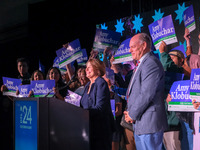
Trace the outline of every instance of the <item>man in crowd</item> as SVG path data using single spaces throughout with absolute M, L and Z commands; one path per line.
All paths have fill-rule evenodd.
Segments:
M 23 85 L 26 84 L 30 84 L 30 80 L 31 76 L 28 71 L 29 67 L 29 63 L 27 59 L 25 58 L 18 58 L 17 61 L 17 66 L 19 74 L 18 78 L 21 79 Z
M 151 39 L 147 34 L 143 33 L 136 34 L 138 35 L 133 36 L 130 42 L 130 51 L 133 59 L 138 61 L 139 65 L 138 65 L 134 74 L 131 79 L 127 92 L 128 104 L 128 109 L 124 112 L 125 116 L 125 121 L 133 123 L 134 134 L 136 146 L 137 149 L 144 150 L 161 150 L 162 148 L 163 133 L 167 128 L 167 121 L 163 98 L 164 100 L 164 71 L 162 65 L 158 59 L 150 52 L 151 48 Z
M 18 58 L 17 61 L 17 67 L 19 74 L 18 79 L 20 79 L 22 83 L 22 85 L 29 84 L 30 84 L 31 75 L 30 75 L 28 71 L 29 67 L 29 63 L 27 59 L 25 58 Z M 6 89 L 8 88 L 4 85 L 2 85 L 1 88 L 1 92 L 8 90 Z

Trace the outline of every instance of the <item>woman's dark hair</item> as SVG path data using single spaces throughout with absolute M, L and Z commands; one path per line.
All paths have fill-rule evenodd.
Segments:
M 79 66 L 76 72 L 75 71 L 77 77 L 77 74 L 83 70 L 87 69 L 86 68 L 85 66 Z
M 51 70 L 54 69 L 58 71 L 59 75 L 59 79 L 57 84 L 59 85 L 57 86 L 60 86 L 64 84 L 63 79 L 62 81 L 62 76 L 60 70 L 56 67 L 51 67 L 48 71 L 46 77 L 47 80 L 51 79 L 49 77 L 49 75 Z
M 37 72 L 42 74 L 44 80 L 45 78 L 45 76 L 43 72 L 39 70 L 36 70 L 32 73 L 31 78 L 32 82 L 34 79 L 34 74 Z

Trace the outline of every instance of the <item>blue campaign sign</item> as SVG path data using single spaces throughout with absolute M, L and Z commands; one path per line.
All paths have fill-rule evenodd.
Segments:
M 121 37 L 121 33 L 109 30 L 100 29 L 96 29 L 96 33 L 93 45 L 93 50 L 96 50 L 100 52 L 104 51 L 105 48 L 111 46 L 115 49 L 119 48 L 118 47 L 119 42 Z
M 18 97 L 28 97 L 29 93 L 30 89 L 31 91 L 31 86 L 29 85 L 19 85 L 18 87 L 19 93 Z
M 192 69 L 191 75 L 190 78 L 190 92 L 191 98 L 196 100 L 196 101 L 200 102 L 200 70 L 199 68 L 197 69 Z
M 154 45 L 157 51 L 157 48 L 158 50 L 161 42 L 162 41 L 164 41 L 167 45 L 177 42 L 177 39 L 174 26 L 173 21 L 171 15 L 169 15 L 167 16 L 162 18 L 154 22 L 148 26 L 150 34 L 152 38 Z
M 196 27 L 194 15 L 193 6 L 191 5 L 184 11 L 183 16 L 185 27 L 189 29 L 189 32 L 191 32 L 196 29 Z
M 8 91 L 4 92 L 3 91 L 3 95 L 14 96 L 16 97 L 16 91 L 18 90 L 18 86 L 21 84 L 21 80 L 19 79 L 4 77 L 2 77 L 3 81 L 3 84 L 7 87 Z
M 59 68 L 61 68 L 68 64 L 72 62 L 83 55 L 81 49 L 81 47 L 79 39 L 77 39 L 69 43 L 68 47 L 67 48 L 63 47 L 60 49 L 56 51 L 56 53 L 59 59 Z
M 185 80 L 181 81 L 178 81 L 174 82 L 170 90 L 170 95 L 171 93 L 172 101 L 170 102 L 191 102 L 190 95 L 190 91 L 189 93 L 190 87 L 190 80 Z
M 190 92 L 200 93 L 200 69 L 199 68 L 197 69 L 192 69 L 190 79 L 191 82 L 190 87 Z
M 53 67 L 55 67 L 59 68 L 59 58 L 57 56 L 54 60 L 53 65 Z
M 198 110 L 194 109 L 192 102 L 192 99 L 190 93 L 190 80 L 184 80 L 182 81 L 178 81 L 174 82 L 170 90 L 171 97 L 172 99 L 168 104 L 168 111 L 176 111 L 193 112 Z
M 131 53 L 129 51 L 130 48 L 129 45 L 131 38 L 127 38 L 129 39 L 124 40 L 119 47 L 114 56 L 114 60 L 115 59 L 113 63 L 113 64 L 120 63 L 128 61 L 132 61 L 133 60 L 132 57 Z
M 55 80 L 37 80 L 35 81 L 31 81 L 31 88 L 34 94 L 34 97 L 43 97 L 47 95 L 48 93 L 48 97 L 52 97 L 54 95 L 53 88 L 54 86 L 55 88 Z
M 83 56 L 77 59 L 78 66 L 79 65 L 85 65 L 88 60 L 87 52 L 86 49 L 82 49 L 81 52 L 82 50 Z
M 14 104 L 15 114 L 14 118 L 15 120 L 15 150 L 37 150 L 38 145 L 37 140 L 38 140 L 37 129 L 37 101 L 33 100 L 31 101 L 21 100 L 18 100 L 14 101 L 15 105 Z
M 66 66 L 65 66 L 61 68 L 59 68 L 59 58 L 57 56 L 54 60 L 53 65 L 53 67 L 55 67 L 59 69 L 61 73 L 62 74 L 63 74 L 67 71 Z M 73 63 L 72 61 L 71 65 Z

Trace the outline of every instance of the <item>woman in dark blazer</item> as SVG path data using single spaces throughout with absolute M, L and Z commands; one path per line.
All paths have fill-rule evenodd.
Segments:
M 84 92 L 81 101 L 81 105 L 84 109 L 88 109 L 90 114 L 90 142 L 91 146 L 90 149 L 93 150 L 111 150 L 113 122 L 113 117 L 111 109 L 110 100 L 110 94 L 109 89 L 107 83 L 102 77 L 105 73 L 105 67 L 103 63 L 98 59 L 89 59 L 86 65 L 86 73 L 87 79 L 88 77 L 90 81 L 86 84 Z

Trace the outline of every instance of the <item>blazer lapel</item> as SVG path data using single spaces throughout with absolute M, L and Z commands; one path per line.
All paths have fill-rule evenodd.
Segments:
M 130 85 L 130 89 L 128 95 L 129 97 L 132 90 L 134 84 L 136 80 L 134 76 L 134 78 L 132 84 Z
M 143 66 L 143 63 L 152 55 L 151 51 L 150 54 L 149 52 L 145 58 L 144 58 L 139 67 L 138 69 L 137 67 L 137 70 L 134 74 L 133 80 L 132 83 L 129 84 L 131 84 L 129 88 L 130 88 L 127 94 L 129 95 L 127 96 L 129 96 L 132 90 L 132 88 L 136 80 L 138 75 L 141 71 Z

